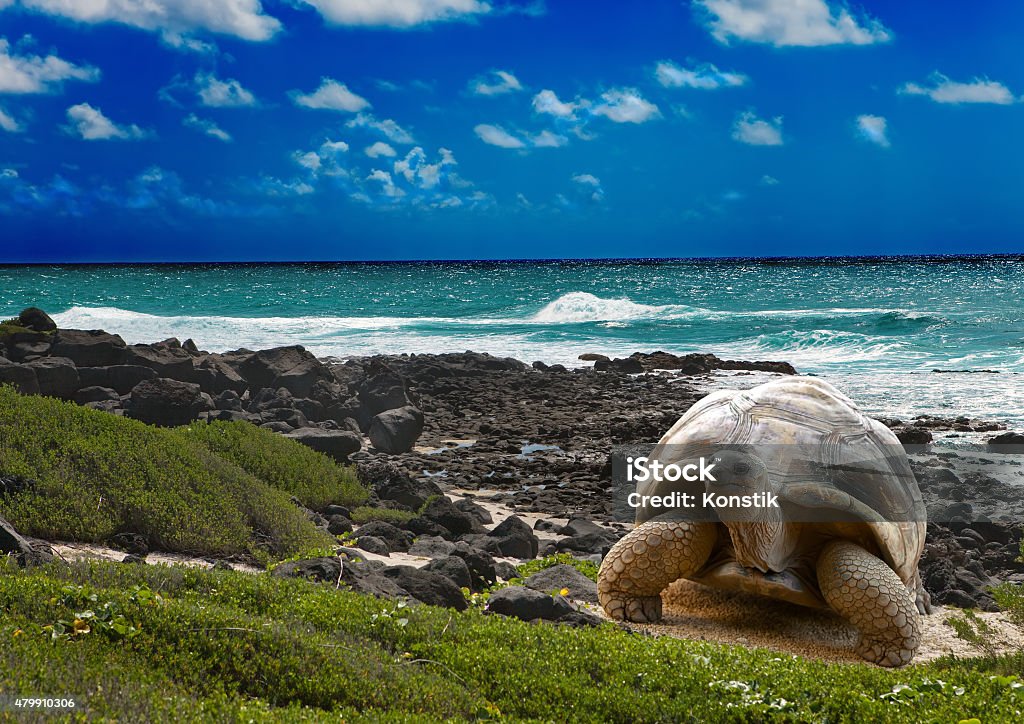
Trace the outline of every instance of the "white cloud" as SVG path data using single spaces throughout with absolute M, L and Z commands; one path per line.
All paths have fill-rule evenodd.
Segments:
M 591 174 L 579 174 L 575 175 L 571 178 L 577 185 L 578 194 L 585 200 L 594 203 L 599 203 L 603 201 L 604 197 L 604 192 L 599 179 Z
M 521 149 L 526 147 L 526 143 L 499 126 L 488 124 L 479 124 L 473 129 L 477 136 L 485 143 L 503 148 L 512 149 Z
M 1012 92 L 1002 83 L 984 78 L 976 78 L 966 83 L 953 81 L 943 74 L 937 72 L 928 77 L 932 87 L 926 87 L 913 83 L 908 83 L 900 88 L 899 93 L 910 95 L 925 95 L 935 102 L 950 104 L 973 103 L 1008 105 L 1016 102 Z
M 24 130 L 22 125 L 12 116 L 2 108 L 0 108 L 0 129 L 12 133 L 17 133 Z
M 553 148 L 565 146 L 568 142 L 568 138 L 563 135 L 554 133 L 548 130 L 544 130 L 530 138 L 531 145 L 538 148 Z
M 470 85 L 471 92 L 477 95 L 488 96 L 495 96 L 524 90 L 518 79 L 511 72 L 500 70 L 490 71 L 487 77 L 475 79 Z
M 394 175 L 403 177 L 407 183 L 411 184 L 423 190 L 430 190 L 436 188 L 450 171 L 457 164 L 451 151 L 446 148 L 439 148 L 440 159 L 434 163 L 429 163 L 426 155 L 422 148 L 416 146 L 407 154 L 405 158 L 394 163 Z
M 408 28 L 429 23 L 470 19 L 491 12 L 491 4 L 477 0 L 302 0 L 317 9 L 327 22 L 340 25 L 365 26 L 383 26 L 399 28 Z
M 606 92 L 601 95 L 602 102 L 594 107 L 592 112 L 596 115 L 604 116 L 615 123 L 630 123 L 639 124 L 660 116 L 660 111 L 656 105 L 644 99 L 636 90 L 627 88 L 625 89 L 614 89 Z
M 389 157 L 395 157 L 397 154 L 393 147 L 386 143 L 378 141 L 365 149 L 365 154 L 371 158 L 377 158 L 382 156 Z
M 86 103 L 82 103 L 69 107 L 66 112 L 69 123 L 67 130 L 78 135 L 85 140 L 133 140 L 147 137 L 147 133 L 135 125 L 122 126 L 115 123 L 104 115 L 101 110 Z
M 369 114 L 360 113 L 346 124 L 348 128 L 364 128 L 378 132 L 393 143 L 401 145 L 412 145 L 415 141 L 412 135 L 393 120 L 389 119 L 380 120 Z
M 200 118 L 193 113 L 184 118 L 182 122 L 184 126 L 205 134 L 224 142 L 230 142 L 233 140 L 230 134 L 223 130 L 212 121 L 207 119 Z
M 776 146 L 783 144 L 782 131 L 782 117 L 777 117 L 769 121 L 759 119 L 753 112 L 744 112 L 736 120 L 733 127 L 732 138 L 740 142 L 751 145 Z
M 317 90 L 309 94 L 302 94 L 296 91 L 292 93 L 293 100 L 297 105 L 307 108 L 350 112 L 354 113 L 370 107 L 370 102 L 349 90 L 346 85 L 330 78 L 323 78 L 321 84 Z
M 25 55 L 14 55 L 6 38 L 0 38 L 0 93 L 23 94 L 45 93 L 57 90 L 62 82 L 68 80 L 76 80 L 88 82 L 99 81 L 100 71 L 94 67 L 78 66 L 51 54 L 44 57 Z
M 196 91 L 203 106 L 212 107 L 248 107 L 257 105 L 256 97 L 236 80 L 232 79 L 220 80 L 210 73 L 199 72 L 195 77 Z
M 890 41 L 893 34 L 877 20 L 866 16 L 855 17 L 844 3 L 821 0 L 695 0 L 695 5 L 700 9 L 707 27 L 718 42 L 727 43 L 733 39 L 781 46 L 820 46 L 844 44 L 865 45 Z
M 887 135 L 887 121 L 884 117 L 872 115 L 859 115 L 856 120 L 856 125 L 858 134 L 862 139 L 888 149 L 890 145 Z
M 767 174 L 762 176 L 760 183 L 763 186 L 767 186 L 769 187 L 778 185 L 781 182 L 776 178 Z
M 281 22 L 264 13 L 260 0 L 21 0 L 21 6 L 27 8 L 89 24 L 109 22 L 119 23 L 146 30 L 161 32 L 172 46 L 174 40 L 198 30 L 227 35 L 251 41 L 265 41 L 274 36 L 281 28 Z
M 535 95 L 532 102 L 533 109 L 538 113 L 551 115 L 558 118 L 571 119 L 575 117 L 575 112 L 579 105 L 575 103 L 561 101 L 552 90 L 545 89 Z
M 745 85 L 750 79 L 742 73 L 721 71 L 714 65 L 709 63 L 700 65 L 690 69 L 683 68 L 670 61 L 662 61 L 657 64 L 655 71 L 655 77 L 662 86 L 675 88 L 686 87 L 706 90 L 710 90 L 725 87 L 737 87 Z
M 399 198 L 405 195 L 404 191 L 396 186 L 390 173 L 379 169 L 373 169 L 366 178 L 367 181 L 375 181 L 381 183 L 381 192 L 384 196 L 394 198 Z

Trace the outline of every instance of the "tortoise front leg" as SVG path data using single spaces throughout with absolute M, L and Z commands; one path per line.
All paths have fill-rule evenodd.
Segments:
M 861 637 L 857 650 L 863 658 L 877 664 L 890 667 L 905 665 L 912 659 L 920 643 L 920 625 L 916 597 L 885 562 L 849 541 L 833 541 L 825 547 L 817 563 L 817 576 L 822 593 L 831 607 L 860 631 Z
M 638 622 L 655 622 L 661 618 L 662 611 L 661 592 L 676 580 L 692 575 L 705 564 L 717 539 L 716 524 L 653 519 L 642 524 L 620 540 L 603 560 L 598 576 L 598 595 L 600 604 L 609 616 L 616 619 Z

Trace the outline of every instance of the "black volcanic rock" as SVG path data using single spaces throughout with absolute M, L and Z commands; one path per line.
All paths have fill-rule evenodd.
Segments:
M 198 385 L 164 378 L 142 381 L 132 389 L 127 415 L 147 423 L 162 426 L 176 426 L 188 424 L 197 418 L 199 413 L 212 408 L 212 403 L 207 396 L 203 395 Z
M 98 330 L 75 330 L 61 329 L 54 334 L 51 355 L 70 358 L 78 367 L 98 367 L 125 364 L 128 356 L 126 344 L 121 337 Z

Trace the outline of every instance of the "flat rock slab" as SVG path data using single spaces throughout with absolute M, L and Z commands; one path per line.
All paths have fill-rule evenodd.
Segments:
M 858 636 L 857 631 L 834 614 L 741 593 L 717 590 L 687 581 L 678 581 L 663 593 L 664 619 L 658 624 L 625 624 L 625 628 L 654 635 L 763 648 L 827 661 L 864 663 L 854 650 Z M 954 630 L 943 622 L 949 615 L 957 613 L 959 609 L 936 607 L 935 613 L 922 617 L 922 645 L 911 664 L 929 661 L 951 653 L 964 658 L 984 656 L 985 652 L 956 636 Z M 978 616 L 995 630 L 996 653 L 1015 652 L 1024 644 L 1024 630 L 1012 623 L 1008 614 L 979 612 Z

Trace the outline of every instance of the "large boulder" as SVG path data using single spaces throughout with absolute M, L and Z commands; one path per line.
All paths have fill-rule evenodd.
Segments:
M 365 536 L 371 536 L 380 538 L 386 542 L 390 550 L 404 552 L 408 551 L 414 540 L 413 534 L 384 521 L 370 521 L 359 527 L 355 532 L 356 539 Z
M 346 462 L 349 455 L 359 451 L 361 447 L 361 441 L 358 435 L 346 430 L 325 430 L 317 428 L 303 428 L 285 434 L 290 438 L 317 451 L 327 455 L 339 462 Z
M 479 523 L 469 514 L 458 509 L 451 500 L 443 495 L 432 497 L 420 512 L 419 516 L 446 529 L 456 536 L 481 530 Z
M 451 608 L 460 611 L 467 609 L 468 604 L 459 587 L 444 575 L 433 571 L 421 569 L 410 566 L 394 566 L 379 570 L 380 575 L 391 580 L 417 600 L 426 604 Z
M 40 389 L 36 373 L 34 369 L 26 365 L 15 364 L 0 356 L 0 384 L 12 384 L 20 394 L 39 394 Z
M 162 426 L 175 426 L 188 424 L 197 418 L 199 413 L 213 408 L 209 396 L 204 396 L 197 384 L 177 381 L 165 378 L 142 381 L 132 389 L 127 412 L 129 416 L 147 423 Z
M 78 371 L 71 359 L 60 357 L 46 357 L 33 360 L 25 364 L 34 370 L 39 385 L 39 394 L 66 400 L 72 399 L 81 385 Z
M 284 387 L 296 396 L 304 398 L 310 396 L 317 381 L 331 378 L 329 371 L 314 355 L 301 346 L 289 346 L 254 352 L 243 360 L 238 367 L 239 374 L 255 389 L 267 387 L 277 388 Z
M 528 621 L 538 619 L 556 621 L 577 611 L 568 600 L 558 594 L 554 596 L 521 586 L 509 586 L 492 593 L 488 600 L 487 611 Z
M 465 561 L 461 558 L 457 556 L 445 556 L 447 557 L 438 558 L 425 565 L 423 570 L 429 571 L 441 574 L 453 582 L 457 587 L 469 589 L 473 587 L 473 580 L 469 569 Z
M 492 530 L 489 534 L 491 545 L 496 548 L 500 555 L 522 559 L 533 558 L 537 557 L 539 546 L 539 540 L 527 523 L 516 516 L 510 516 Z
M 380 451 L 391 454 L 398 454 L 410 451 L 423 431 L 424 421 L 422 411 L 410 405 L 402 407 L 385 411 L 374 416 L 369 428 L 368 435 L 374 448 Z
M 1024 453 L 1024 434 L 1011 431 L 995 436 L 988 440 L 987 444 L 990 452 L 1013 453 Z
M 127 349 L 124 341 L 119 335 L 112 335 L 99 330 L 59 330 L 54 334 L 51 355 L 70 358 L 78 367 L 95 367 L 124 364 L 127 359 Z
M 78 369 L 81 387 L 105 387 L 113 389 L 122 395 L 130 393 L 136 385 L 143 381 L 156 379 L 158 375 L 153 369 L 143 366 L 127 364 L 102 367 L 82 367 Z
M 428 479 L 414 479 L 403 473 L 396 473 L 373 485 L 379 499 L 393 501 L 412 510 L 418 510 L 431 498 L 435 496 L 443 496 L 443 491 L 435 483 Z
M 57 326 L 53 320 L 41 309 L 34 307 L 25 308 L 19 315 L 18 320 L 21 326 L 37 332 L 51 332 L 56 331 Z
M 412 405 L 412 400 L 408 395 L 404 378 L 389 366 L 378 360 L 374 360 L 370 363 L 366 377 L 356 385 L 356 393 L 360 408 L 360 424 L 367 427 L 371 424 L 373 417 L 385 411 Z
M 172 346 L 168 344 L 158 345 L 133 345 L 127 348 L 127 360 L 129 364 L 143 366 L 155 371 L 157 377 L 171 378 L 181 381 L 194 381 L 195 370 L 192 356 L 179 346 Z
M 210 354 L 199 358 L 194 362 L 195 368 L 196 381 L 200 384 L 204 392 L 212 394 L 219 394 L 227 390 L 233 391 L 240 394 L 248 387 L 246 380 L 226 361 L 220 355 Z
M 564 564 L 559 564 L 533 574 L 524 580 L 524 586 L 543 593 L 557 592 L 568 588 L 570 598 L 594 604 L 598 604 L 597 587 L 596 583 L 572 566 Z
M 91 387 L 83 387 L 76 392 L 73 399 L 78 405 L 86 405 L 90 403 L 105 402 L 115 402 L 120 404 L 120 396 L 117 391 L 110 388 L 97 386 Z

